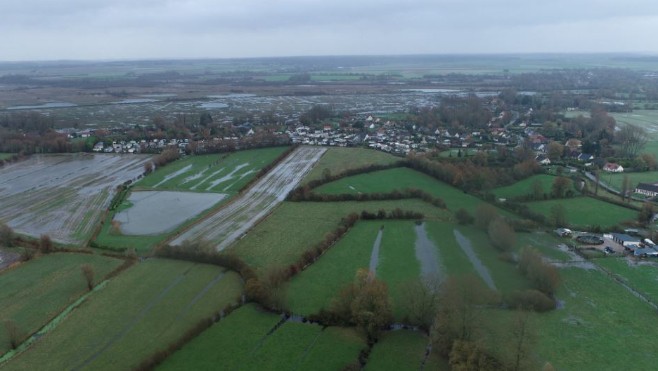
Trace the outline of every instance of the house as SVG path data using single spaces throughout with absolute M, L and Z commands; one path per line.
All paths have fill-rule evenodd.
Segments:
M 536 157 L 536 160 L 539 164 L 544 165 L 550 165 L 551 162 L 549 158 L 546 156 L 542 154 L 541 154 Z
M 578 161 L 584 162 L 588 162 L 593 160 L 594 158 L 594 156 L 590 154 L 582 153 L 577 157 Z
M 650 198 L 656 197 L 658 194 L 658 183 L 639 183 L 633 192 L 638 193 L 644 195 Z
M 104 148 L 104 144 L 103 142 L 99 142 L 95 144 L 92 150 L 95 152 L 102 152 Z
M 620 173 L 624 171 L 624 168 L 620 165 L 616 163 L 607 163 L 603 166 L 603 170 L 607 172 Z
M 568 140 L 567 140 L 565 144 L 565 148 L 566 146 L 570 152 L 574 152 L 580 150 L 581 146 L 582 148 L 582 143 L 581 141 L 577 139 L 572 138 Z

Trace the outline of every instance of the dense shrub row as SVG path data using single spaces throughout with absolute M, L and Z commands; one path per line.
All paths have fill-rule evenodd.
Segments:
M 440 208 L 447 208 L 443 199 L 434 196 L 422 190 L 413 188 L 406 188 L 408 189 L 396 190 L 385 193 L 360 193 L 356 194 L 348 193 L 334 195 L 332 194 L 318 194 L 313 192 L 305 193 L 299 193 L 290 196 L 290 201 L 332 202 L 349 201 L 370 201 L 395 200 L 417 198 Z

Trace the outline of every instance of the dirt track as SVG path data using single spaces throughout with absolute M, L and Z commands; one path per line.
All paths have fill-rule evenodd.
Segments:
M 274 207 L 284 200 L 287 194 L 292 190 L 319 159 L 326 149 L 318 147 L 300 147 L 291 154 L 255 184 L 251 188 L 228 205 L 212 215 L 198 223 L 170 242 L 173 245 L 179 245 L 188 240 L 205 240 L 214 243 L 217 250 L 222 250 L 231 244 L 243 235 L 261 219 L 267 215 Z

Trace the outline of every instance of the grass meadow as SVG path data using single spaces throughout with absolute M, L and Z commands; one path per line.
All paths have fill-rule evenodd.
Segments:
M 393 163 L 401 159 L 385 152 L 370 149 L 360 148 L 329 148 L 302 182 L 303 183 L 313 180 L 322 178 L 323 172 L 327 169 L 333 174 L 338 174 L 350 169 L 354 169 L 373 164 L 378 165 L 385 165 Z
M 143 359 L 177 339 L 202 319 L 211 317 L 229 303 L 235 303 L 241 292 L 242 285 L 237 274 L 226 272 L 215 266 L 160 259 L 150 259 L 129 269 L 110 281 L 103 289 L 94 293 L 62 323 L 4 366 L 8 370 L 31 370 L 88 368 L 93 369 L 128 369 L 136 367 Z
M 365 368 L 366 371 L 377 371 L 420 370 L 424 360 L 427 347 L 430 341 L 429 337 L 422 333 L 416 331 L 404 330 L 399 330 L 386 333 L 382 337 L 375 345 L 372 350 Z M 426 361 L 424 369 L 444 371 L 450 370 L 449 365 L 438 356 L 431 354 Z
M 628 220 L 635 220 L 637 217 L 637 211 L 588 197 L 576 197 L 568 199 L 559 199 L 546 201 L 530 202 L 526 204 L 532 211 L 540 213 L 548 217 L 553 206 L 560 204 L 564 206 L 566 213 L 566 219 L 569 224 L 576 227 L 593 226 L 610 227 Z
M 70 304 L 88 291 L 86 281 L 81 272 L 82 264 L 88 264 L 93 268 L 95 275 L 95 283 L 99 282 L 112 271 L 121 265 L 122 260 L 98 255 L 63 253 L 57 253 L 41 256 L 0 273 L 0 308 L 2 308 L 2 320 L 13 320 L 25 337 L 35 332 L 56 316 Z M 9 336 L 4 325 L 0 329 L 0 355 L 9 350 Z
M 533 188 L 533 184 L 537 181 L 539 181 L 543 189 L 543 193 L 550 194 L 552 185 L 555 177 L 549 175 L 541 174 L 539 175 L 535 175 L 508 186 L 496 188 L 492 192 L 497 198 L 510 198 L 532 194 L 534 193 Z

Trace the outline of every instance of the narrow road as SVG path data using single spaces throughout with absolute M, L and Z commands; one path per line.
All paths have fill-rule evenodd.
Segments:
M 170 242 L 171 245 L 180 245 L 187 240 L 204 240 L 209 241 L 215 245 L 216 250 L 220 251 L 232 244 L 249 230 L 260 220 L 270 213 L 303 178 L 327 149 L 319 147 L 300 147 L 291 154 L 251 187 L 248 191 L 238 197 L 232 202 L 214 214 L 201 221 Z

